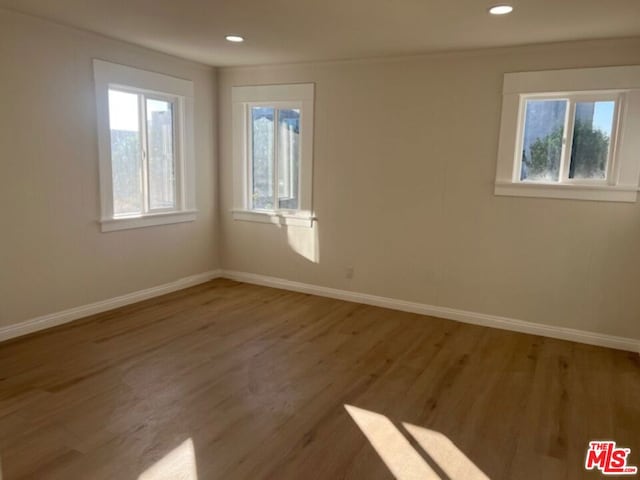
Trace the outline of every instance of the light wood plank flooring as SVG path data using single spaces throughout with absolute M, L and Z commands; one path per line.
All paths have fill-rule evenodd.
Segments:
M 603 478 L 582 468 L 588 440 L 612 439 L 632 450 L 630 463 L 640 466 L 640 361 L 636 354 L 463 324 L 456 322 L 224 280 L 215 281 L 0 345 L 0 459 L 3 479 L 136 479 L 163 458 L 187 441 L 192 443 L 198 479 L 339 479 L 430 478 L 410 471 L 416 465 L 444 480 L 505 479 L 570 479 Z

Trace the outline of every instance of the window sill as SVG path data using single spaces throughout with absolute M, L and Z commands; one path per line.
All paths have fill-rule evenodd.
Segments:
M 184 211 L 178 211 L 149 214 L 142 216 L 132 216 L 101 219 L 101 232 L 107 232 L 119 230 L 140 228 L 160 225 L 190 222 L 196 219 L 197 210 L 186 210 Z
M 516 196 L 561 199 L 568 199 L 594 201 L 623 202 L 636 202 L 637 198 L 638 188 L 626 186 L 584 185 L 569 185 L 563 184 L 557 185 L 551 184 L 504 182 L 496 182 L 494 191 L 495 195 L 504 196 Z
M 268 223 L 278 225 L 293 226 L 308 227 L 312 227 L 313 223 L 316 219 L 312 215 L 304 213 L 292 214 L 277 212 L 262 211 L 242 210 L 232 210 L 232 213 L 234 220 L 259 222 L 260 223 Z

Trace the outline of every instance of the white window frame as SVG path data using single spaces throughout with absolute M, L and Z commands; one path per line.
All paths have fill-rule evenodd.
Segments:
M 504 75 L 502 114 L 495 188 L 495 195 L 626 202 L 636 202 L 640 169 L 640 137 L 636 132 L 640 131 L 640 66 L 629 66 L 530 72 L 508 73 Z M 536 181 L 520 180 L 526 101 L 532 99 L 565 99 L 569 101 L 566 115 L 560 181 L 547 183 Z M 576 101 L 614 100 L 616 104 L 611 137 L 606 180 L 594 179 L 568 179 L 568 172 L 572 143 Z
M 232 214 L 235 220 L 253 221 L 281 225 L 311 227 L 315 219 L 312 210 L 313 133 L 314 127 L 314 83 L 302 84 L 249 86 L 232 87 L 234 200 Z M 251 198 L 252 171 L 251 164 L 252 159 L 250 109 L 257 106 L 272 107 L 278 110 L 287 109 L 300 109 L 300 137 L 299 194 L 299 208 L 295 210 L 287 209 L 266 210 L 253 208 Z M 274 185 L 274 196 L 277 201 L 277 181 Z M 274 162 L 279 161 L 274 154 Z
M 195 198 L 195 171 L 193 127 L 193 82 L 157 73 L 95 59 L 93 62 L 94 70 L 97 116 L 101 211 L 100 223 L 102 232 L 194 221 L 196 217 Z M 109 89 L 141 95 L 140 115 L 146 115 L 146 99 L 156 99 L 173 103 L 173 107 L 176 208 L 153 209 L 149 208 L 147 191 L 148 187 L 147 177 L 143 178 L 144 213 L 125 215 L 114 215 L 111 152 L 111 138 L 109 116 Z M 141 132 L 143 145 L 146 144 L 146 132 Z
M 615 185 L 615 155 L 621 108 L 624 103 L 624 91 L 614 91 L 612 92 L 597 92 L 558 94 L 526 94 L 520 96 L 520 100 L 518 126 L 519 124 L 516 152 L 520 153 L 517 157 L 517 164 L 514 170 L 514 182 L 520 182 L 530 184 L 545 184 L 556 185 L 560 184 L 583 185 Z M 558 182 L 546 182 L 527 180 L 520 180 L 522 165 L 522 154 L 524 138 L 526 110 L 527 100 L 548 101 L 566 100 L 567 104 L 563 129 L 564 133 L 560 164 L 559 178 Z M 575 123 L 576 102 L 613 101 L 615 105 L 608 153 L 605 179 L 569 179 L 569 174 Z

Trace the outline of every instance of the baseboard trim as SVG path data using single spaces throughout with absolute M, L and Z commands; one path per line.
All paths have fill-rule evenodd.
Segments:
M 356 292 L 337 289 L 292 281 L 279 278 L 244 272 L 223 270 L 221 276 L 225 278 L 248 283 L 305 293 L 408 312 L 453 320 L 471 324 L 548 337 L 558 339 L 634 352 L 640 352 L 640 340 L 580 330 L 541 324 L 499 316 L 413 302 Z
M 93 303 L 42 316 L 16 324 L 3 327 L 0 327 L 0 342 L 70 322 L 82 318 L 166 294 L 206 282 L 221 276 L 222 270 L 214 270 L 194 275 L 161 285 Z
M 443 318 L 471 324 L 519 332 L 599 346 L 640 353 L 640 340 L 574 329 L 546 325 L 504 317 L 402 300 L 304 283 L 268 276 L 245 272 L 225 270 L 213 270 L 150 288 L 101 301 L 42 316 L 20 323 L 0 328 L 0 342 L 70 322 L 79 319 L 197 285 L 221 277 L 242 282 L 321 296 L 424 315 Z

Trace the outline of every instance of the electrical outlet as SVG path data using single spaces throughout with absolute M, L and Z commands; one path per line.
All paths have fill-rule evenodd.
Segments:
M 352 279 L 354 276 L 354 267 L 352 266 L 347 266 L 345 270 L 345 277 L 348 279 Z

